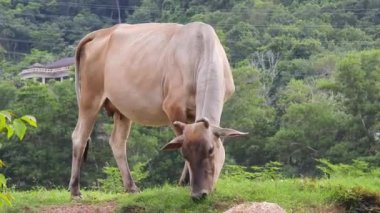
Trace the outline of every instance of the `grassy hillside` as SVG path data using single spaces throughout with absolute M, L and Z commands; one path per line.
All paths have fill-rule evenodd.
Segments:
M 372 210 L 375 212 L 380 209 L 380 178 L 360 177 L 346 177 L 344 178 L 320 179 L 288 179 L 259 181 L 255 181 L 238 178 L 224 178 L 219 181 L 215 192 L 206 199 L 199 202 L 193 202 L 190 198 L 188 188 L 167 185 L 157 188 L 146 189 L 142 192 L 134 195 L 115 193 L 108 193 L 97 191 L 82 191 L 83 195 L 83 200 L 79 201 L 71 201 L 69 192 L 66 190 L 52 190 L 38 189 L 30 191 L 18 192 L 13 192 L 14 199 L 12 208 L 3 206 L 0 210 L 2 212 L 38 211 L 41 207 L 46 208 L 52 205 L 69 207 L 72 206 L 99 206 L 107 204 L 115 206 L 116 210 L 120 212 L 128 212 L 132 211 L 143 212 L 222 212 L 230 207 L 240 203 L 254 201 L 264 201 L 277 203 L 289 212 L 309 212 L 317 210 L 318 212 L 326 210 L 337 209 L 339 205 L 350 212 L 357 212 L 361 210 L 365 212 Z

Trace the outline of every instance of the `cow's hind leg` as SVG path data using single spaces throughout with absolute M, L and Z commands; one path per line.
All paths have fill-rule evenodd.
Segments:
M 140 191 L 135 184 L 130 173 L 129 167 L 128 165 L 126 152 L 127 148 L 127 140 L 130 130 L 131 125 L 131 121 L 127 118 L 118 112 L 115 112 L 113 116 L 114 120 L 114 125 L 112 133 L 109 142 L 111 146 L 113 153 L 115 159 L 120 170 L 122 177 L 124 187 L 125 191 L 133 193 Z
M 73 132 L 72 137 L 73 148 L 72 153 L 72 164 L 71 177 L 69 187 L 71 192 L 71 196 L 74 198 L 80 197 L 79 181 L 80 179 L 80 167 L 82 163 L 83 159 L 83 155 L 90 135 L 96 120 L 97 112 L 98 114 L 98 109 L 94 108 L 86 108 L 86 110 L 80 110 L 77 124 Z

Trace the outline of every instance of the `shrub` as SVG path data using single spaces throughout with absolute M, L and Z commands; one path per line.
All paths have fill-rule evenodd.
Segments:
M 332 200 L 344 208 L 348 212 L 362 213 L 373 212 L 380 212 L 380 193 L 378 192 L 372 192 L 368 191 L 361 187 L 355 187 L 351 189 L 339 190 L 337 190 L 335 194 L 332 196 Z
M 353 160 L 353 162 L 351 165 L 345 164 L 334 164 L 325 159 L 320 159 L 316 161 L 320 164 L 316 167 L 319 169 L 327 176 L 330 177 L 342 177 L 346 176 L 355 177 L 359 177 L 363 176 L 370 177 L 380 177 L 380 169 L 378 168 L 371 168 L 367 162 L 360 160 Z
M 283 164 L 282 164 L 278 162 L 271 162 L 267 163 L 263 166 L 253 166 L 249 168 L 243 166 L 235 165 L 226 165 L 223 170 L 223 175 L 224 177 L 233 178 L 251 179 L 266 180 L 270 179 L 271 180 L 281 179 L 283 178 L 282 169 Z
M 105 179 L 98 179 L 100 186 L 100 190 L 107 192 L 122 192 L 123 190 L 123 186 L 120 172 L 118 168 L 116 167 L 109 166 L 105 166 L 104 168 L 103 166 L 103 173 L 107 174 Z
M 117 167 L 107 166 L 103 168 L 103 173 L 107 174 L 105 179 L 98 179 L 98 181 L 100 185 L 100 190 L 107 192 L 121 192 L 123 191 L 123 187 L 122 178 L 119 170 Z M 147 177 L 148 173 L 149 172 L 144 172 L 143 169 L 146 164 L 147 163 L 137 163 L 133 168 L 131 172 L 131 174 L 133 178 L 136 183 L 140 183 L 140 181 Z

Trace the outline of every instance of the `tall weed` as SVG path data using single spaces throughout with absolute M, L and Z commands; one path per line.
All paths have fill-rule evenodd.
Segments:
M 103 173 L 107 174 L 105 179 L 98 179 L 98 181 L 100 185 L 100 190 L 107 192 L 121 192 L 123 191 L 123 187 L 122 178 L 119 169 L 116 167 L 109 166 L 105 166 L 104 168 L 103 166 Z M 138 183 L 148 176 L 148 172 L 144 172 L 143 169 L 146 164 L 147 163 L 137 163 L 133 168 L 131 172 L 131 174 L 135 182 Z
M 103 166 L 103 173 L 107 174 L 105 179 L 98 179 L 98 181 L 100 185 L 100 190 L 104 191 L 105 192 L 122 192 L 123 190 L 123 185 L 121 175 L 119 169 L 116 167 L 109 166 L 105 166 L 104 168 Z

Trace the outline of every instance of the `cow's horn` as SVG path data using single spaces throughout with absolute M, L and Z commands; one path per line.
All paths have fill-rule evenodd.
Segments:
M 198 119 L 196 122 L 196 123 L 201 122 L 203 122 L 206 128 L 209 128 L 209 121 L 205 116 L 204 118 Z

